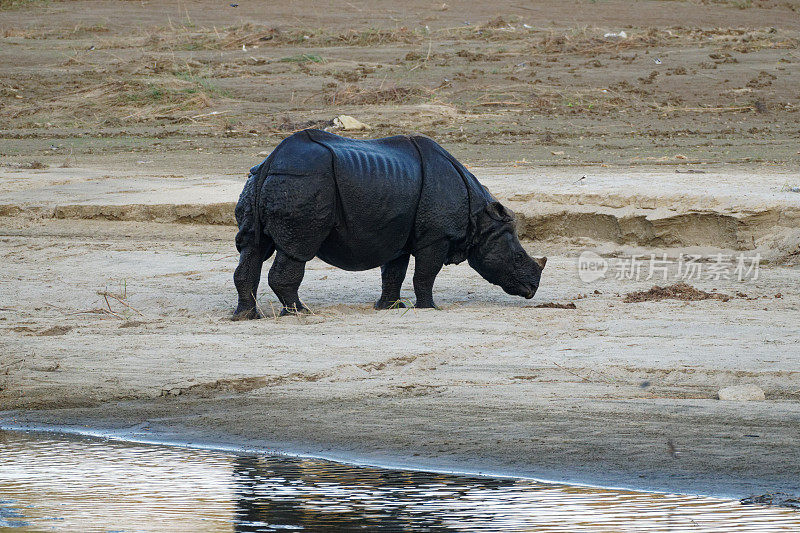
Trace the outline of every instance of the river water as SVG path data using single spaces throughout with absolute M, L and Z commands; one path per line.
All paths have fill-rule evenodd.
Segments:
M 594 532 L 647 531 L 652 533 L 666 531 L 800 531 L 800 512 L 788 509 L 741 505 L 737 500 L 580 487 L 520 480 L 396 470 L 340 464 L 322 460 L 230 452 L 39 433 L 0 431 L 0 528 L 16 528 L 20 531 L 353 531 L 589 531 Z

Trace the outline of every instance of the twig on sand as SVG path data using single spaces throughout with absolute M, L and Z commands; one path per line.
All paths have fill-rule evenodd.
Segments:
M 207 113 L 197 115 L 190 117 L 186 117 L 188 118 L 195 119 L 210 116 L 222 115 L 223 114 L 229 113 L 229 110 L 224 110 L 222 111 L 214 111 Z
M 588 382 L 592 383 L 597 381 L 589 378 L 573 371 L 553 361 L 553 364 L 564 371 L 577 377 L 581 378 L 584 382 Z M 591 371 L 593 372 L 602 378 L 602 381 L 613 384 L 614 380 L 597 371 Z
M 73 315 L 84 314 L 105 314 L 110 315 L 121 320 L 125 320 L 125 318 L 118 314 L 110 310 L 101 308 L 92 309 L 67 313 L 67 316 Z
M 129 309 L 141 316 L 144 314 L 129 304 L 123 299 L 119 296 L 109 292 L 105 291 L 97 291 L 97 294 L 103 296 L 110 310 L 111 310 L 108 300 L 108 297 L 110 297 L 117 301 Z
M 553 364 L 559 368 L 570 374 L 580 378 L 585 382 L 592 382 L 592 380 L 567 368 L 564 367 L 553 361 Z
M 218 258 L 210 259 L 213 261 L 219 261 L 235 257 L 238 257 L 238 254 L 229 254 Z
M 409 70 L 409 72 L 413 71 L 422 66 L 426 64 L 430 58 L 432 49 L 432 37 L 429 42 L 429 46 L 428 49 L 427 54 L 424 60 L 413 67 Z
M 672 107 L 662 110 L 666 113 L 683 112 L 712 113 L 755 111 L 755 107 L 752 105 L 747 106 L 716 107 Z
M 521 106 L 526 104 L 524 102 L 506 101 L 493 101 L 489 102 L 486 102 L 474 104 L 477 106 L 498 106 L 502 105 L 511 106 Z
M 251 291 L 251 295 L 252 295 L 255 302 L 256 309 L 259 314 L 263 317 L 265 317 L 266 316 L 263 311 L 260 305 L 259 304 L 257 299 L 253 293 Z

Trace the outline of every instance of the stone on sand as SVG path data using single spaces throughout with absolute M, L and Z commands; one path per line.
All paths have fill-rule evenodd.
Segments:
M 740 401 L 762 401 L 766 398 L 763 390 L 757 386 L 752 384 L 747 384 L 721 388 L 718 393 L 719 400 Z

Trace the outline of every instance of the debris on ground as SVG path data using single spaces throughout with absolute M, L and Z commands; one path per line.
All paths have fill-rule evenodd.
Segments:
M 320 129 L 328 129 L 334 126 L 334 120 L 316 120 L 294 121 L 287 116 L 283 116 L 280 123 L 275 127 L 276 131 L 283 132 L 293 132 L 311 128 Z
M 28 162 L 14 165 L 11 165 L 12 167 L 20 169 L 31 170 L 46 169 L 50 166 L 37 160 Z
M 794 496 L 783 492 L 778 492 L 755 496 L 751 496 L 740 500 L 740 503 L 745 505 L 756 504 L 794 508 L 795 509 L 800 509 L 800 498 Z
M 345 115 L 340 115 L 333 119 L 333 125 L 332 129 L 340 129 L 346 131 L 364 131 L 373 129 L 369 125 L 365 124 L 351 116 Z
M 611 39 L 627 39 L 627 33 L 623 30 L 624 31 L 616 32 L 609 32 L 604 34 L 604 38 Z
M 722 388 L 719 390 L 718 395 L 719 400 L 730 401 L 763 401 L 765 398 L 765 392 L 759 387 L 752 384 L 746 384 Z
M 43 336 L 54 336 L 65 335 L 73 329 L 71 326 L 63 326 L 57 325 L 43 330 L 36 333 L 36 335 Z
M 576 305 L 572 302 L 564 303 L 550 302 L 539 304 L 532 307 L 537 308 L 545 308 L 566 309 L 576 309 Z
M 697 289 L 683 282 L 679 282 L 670 286 L 654 286 L 650 289 L 646 291 L 638 291 L 627 293 L 623 301 L 626 303 L 635 303 L 647 301 L 657 301 L 665 299 L 674 299 L 688 301 L 694 301 L 710 299 L 717 299 L 725 302 L 730 300 L 730 296 L 723 294 L 711 293 Z

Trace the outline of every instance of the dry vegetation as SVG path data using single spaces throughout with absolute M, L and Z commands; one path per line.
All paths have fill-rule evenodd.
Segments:
M 731 297 L 725 294 L 713 293 L 697 289 L 685 283 L 681 282 L 668 286 L 654 286 L 650 289 L 645 291 L 639 291 L 627 293 L 623 301 L 626 303 L 633 303 L 649 301 L 657 301 L 665 299 L 673 299 L 687 301 L 695 301 L 711 299 L 715 299 L 723 301 L 728 301 Z
M 798 96 L 799 29 L 792 25 L 768 24 L 796 13 L 796 3 L 756 3 L 739 10 L 733 3 L 635 2 L 618 25 L 560 24 L 572 12 L 559 4 L 538 7 L 553 15 L 548 24 L 510 3 L 503 15 L 476 20 L 475 15 L 419 4 L 414 12 L 360 20 L 360 12 L 340 18 L 302 20 L 296 17 L 228 16 L 234 10 L 225 4 L 183 3 L 163 5 L 163 15 L 153 18 L 152 7 L 126 1 L 113 9 L 140 17 L 136 23 L 123 24 L 108 15 L 80 16 L 80 4 L 66 11 L 62 2 L 5 2 L 0 27 L 5 52 L 0 68 L 0 117 L 6 138 L 31 137 L 36 131 L 63 138 L 76 128 L 92 136 L 106 128 L 148 128 L 148 132 L 173 126 L 212 145 L 214 135 L 235 138 L 285 134 L 288 126 L 327 123 L 338 113 L 350 114 L 374 126 L 370 136 L 415 130 L 449 143 L 492 147 L 490 158 L 531 160 L 530 147 L 542 146 L 541 154 L 552 160 L 544 146 L 570 146 L 558 163 L 593 163 L 667 160 L 693 146 L 699 160 L 791 162 L 796 159 Z M 660 9 L 698 9 L 697 19 L 656 26 L 650 22 Z M 773 149 L 769 154 L 745 140 L 753 134 Z M 21 145 L 1 155 L 32 155 Z M 713 8 L 714 23 L 706 23 L 699 13 Z M 642 147 L 641 138 L 658 139 L 658 151 L 651 142 Z M 746 157 L 735 149 L 741 144 L 750 146 Z M 606 35 L 624 29 L 625 39 Z M 601 6 L 580 4 L 587 13 Z M 341 13 L 353 9 L 343 3 Z

